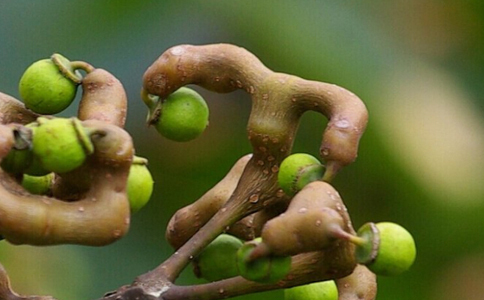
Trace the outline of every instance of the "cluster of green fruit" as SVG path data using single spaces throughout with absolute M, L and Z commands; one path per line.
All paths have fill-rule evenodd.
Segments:
M 404 228 L 397 224 L 389 222 L 382 222 L 378 223 L 368 223 L 362 226 L 355 236 L 338 229 L 331 228 L 330 232 L 334 237 L 346 239 L 356 245 L 356 258 L 359 263 L 364 264 L 372 271 L 378 275 L 397 275 L 409 269 L 415 260 L 416 254 L 416 248 L 414 240 L 411 234 Z M 278 175 L 278 181 L 281 188 L 289 195 L 294 195 L 300 191 L 311 182 L 320 180 L 324 171 L 324 166 L 314 157 L 308 154 L 302 153 L 289 155 L 281 164 L 280 171 Z M 328 222 L 328 226 L 334 226 L 337 222 Z
M 291 257 L 277 256 L 264 257 L 253 261 L 247 261 L 252 249 L 261 243 L 261 237 L 245 243 L 241 240 L 229 234 L 221 234 L 205 248 L 195 261 L 195 271 L 196 275 L 209 281 L 216 281 L 237 276 L 241 276 L 248 280 L 268 284 L 275 283 L 281 280 L 289 273 L 291 266 Z M 284 290 L 285 300 L 313 300 L 317 299 L 322 300 L 338 300 L 338 293 L 336 285 L 333 280 L 329 280 L 286 289 Z
M 354 234 L 348 233 L 341 228 L 343 223 L 338 215 L 326 213 L 323 220 L 319 224 L 317 232 L 309 232 L 311 226 L 314 222 L 308 215 L 301 219 L 297 219 L 301 212 L 301 208 L 293 209 L 289 208 L 285 214 L 268 222 L 263 229 L 260 237 L 245 243 L 237 238 L 227 234 L 220 235 L 212 243 L 208 245 L 195 261 L 195 272 L 198 276 L 210 281 L 215 281 L 236 276 L 241 276 L 248 280 L 263 283 L 275 283 L 287 276 L 291 267 L 291 256 L 302 252 L 322 249 L 336 239 L 343 239 L 356 245 L 355 257 L 357 262 L 366 265 L 374 274 L 387 276 L 400 274 L 410 268 L 416 258 L 416 249 L 414 239 L 408 231 L 398 224 L 387 222 L 365 224 Z M 321 179 L 324 172 L 324 166 L 313 156 L 302 153 L 298 153 L 289 156 L 281 163 L 278 179 L 279 184 L 286 194 L 294 195 L 313 182 Z M 285 300 L 304 299 L 338 299 L 338 291 L 334 281 L 325 281 L 292 288 L 285 290 Z M 288 241 L 286 237 L 296 236 L 297 241 Z M 290 228 L 285 228 L 282 223 L 289 224 Z M 283 221 L 277 224 L 278 218 Z M 282 244 L 277 241 L 284 240 Z M 306 239 L 304 235 L 311 237 Z
M 95 150 L 91 140 L 92 133 L 78 118 L 57 118 L 50 115 L 59 113 L 66 109 L 73 101 L 76 95 L 77 87 L 82 83 L 82 77 L 71 62 L 60 54 L 54 54 L 51 58 L 39 60 L 26 69 L 19 83 L 19 93 L 26 107 L 35 113 L 40 115 L 36 121 L 24 126 L 19 125 L 14 128 L 15 144 L 11 150 L 1 163 L 2 169 L 20 179 L 23 187 L 32 194 L 49 195 L 56 176 L 76 170 L 84 164 L 89 155 L 93 154 Z M 153 187 L 153 180 L 147 166 L 147 160 L 135 156 L 128 176 L 127 191 L 132 213 L 137 211 L 147 203 L 150 198 Z

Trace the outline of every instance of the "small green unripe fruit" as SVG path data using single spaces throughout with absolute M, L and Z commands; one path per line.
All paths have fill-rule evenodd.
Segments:
M 237 276 L 239 275 L 236 260 L 237 250 L 244 244 L 241 240 L 233 236 L 226 234 L 221 234 L 206 247 L 197 258 L 195 262 L 195 274 L 199 277 L 203 278 L 209 281 L 216 281 Z
M 13 128 L 12 131 L 14 138 L 14 143 L 12 147 L 6 156 L 2 159 L 1 164 L 2 169 L 6 172 L 17 175 L 22 174 L 30 165 L 32 163 L 33 155 L 31 151 L 32 131 L 26 126 L 20 126 L 20 125 Z
M 279 281 L 285 277 L 289 273 L 291 266 L 291 256 L 269 256 L 263 257 L 250 261 L 249 258 L 253 249 L 263 240 L 261 238 L 257 238 L 252 241 L 245 243 L 237 252 L 237 265 L 240 275 L 246 279 L 249 280 L 261 283 L 274 283 Z
M 127 192 L 128 198 L 130 205 L 131 212 L 134 213 L 138 211 L 147 204 L 150 199 L 153 190 L 153 186 L 154 182 L 150 172 L 147 167 L 147 160 L 143 158 L 135 156 L 129 172 L 127 186 Z
M 54 173 L 49 173 L 49 174 L 42 176 L 32 176 L 25 174 L 23 175 L 22 182 L 22 186 L 28 191 L 32 194 L 43 195 L 47 194 L 50 190 L 52 185 L 52 181 L 54 177 Z
M 51 172 L 43 168 L 38 158 L 33 153 L 32 149 L 29 150 L 31 156 L 30 160 L 31 162 L 27 169 L 24 170 L 23 173 L 26 174 L 33 176 L 42 176 L 46 175 L 50 173 Z M 32 133 L 32 141 L 39 124 L 37 122 L 33 122 L 33 123 L 28 124 L 24 127 L 30 128 Z
M 43 169 L 38 161 L 34 156 L 32 149 L 32 139 L 38 124 L 36 122 L 28 124 L 24 127 L 14 130 L 15 144 L 4 159 L 2 160 L 1 165 L 4 171 L 17 175 L 25 173 L 30 175 L 39 176 L 48 174 L 50 172 Z
M 298 286 L 284 290 L 284 300 L 338 300 L 338 292 L 336 284 L 333 280 L 328 280 L 330 281 L 317 282 L 300 286 Z
M 88 136 L 86 131 L 78 119 L 74 118 L 67 119 L 63 118 L 48 119 L 44 118 L 38 118 L 39 125 L 34 134 L 32 143 L 34 155 L 39 161 L 42 167 L 46 170 L 57 173 L 63 173 L 68 172 L 82 165 L 88 154 L 93 153 L 93 146 Z
M 26 107 L 39 114 L 55 114 L 61 112 L 71 104 L 75 97 L 78 85 L 63 75 L 56 64 L 50 58 L 37 61 L 29 66 L 22 76 L 19 83 L 19 92 L 21 97 L 24 101 Z
M 182 87 L 167 97 L 162 104 L 159 117 L 155 122 L 156 130 L 165 137 L 172 140 L 182 142 L 188 141 L 196 138 L 204 131 L 208 124 L 209 110 L 205 101 L 198 93 L 191 89 L 184 87 Z
M 278 176 L 278 182 L 283 191 L 288 195 L 291 196 L 295 194 L 312 181 L 320 180 L 324 173 L 324 167 L 316 157 L 303 153 L 296 153 L 291 155 L 290 155 L 283 160 L 280 166 Z
M 378 275 L 392 276 L 400 274 L 409 269 L 412 265 L 416 257 L 416 248 L 414 240 L 411 234 L 404 228 L 397 224 L 389 222 L 383 222 L 375 224 L 373 223 L 368 223 L 362 226 L 358 231 L 357 235 L 365 241 L 362 245 L 357 245 L 356 252 L 356 257 L 359 263 L 365 264 L 371 271 Z
M 33 176 L 43 176 L 49 174 L 51 171 L 45 169 L 41 164 L 41 163 L 38 158 L 34 155 L 32 161 L 30 165 L 27 169 L 24 170 L 24 174 L 30 175 Z
M 33 156 L 31 151 L 29 148 L 23 149 L 18 149 L 12 148 L 7 155 L 3 158 L 1 162 L 1 166 L 3 170 L 9 173 L 16 174 L 21 174 L 31 165 Z

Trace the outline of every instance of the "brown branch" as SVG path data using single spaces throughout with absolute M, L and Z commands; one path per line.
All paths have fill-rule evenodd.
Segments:
M 110 73 L 102 69 L 93 69 L 83 78 L 82 83 L 83 92 L 78 111 L 78 118 L 81 120 L 88 120 L 93 119 L 103 121 L 107 123 L 119 126 L 124 128 L 127 112 L 127 98 L 126 93 L 120 81 Z
M 359 140 L 366 126 L 367 114 L 366 108 L 357 97 L 341 88 L 335 89 L 335 86 L 312 81 L 308 81 L 295 76 L 273 72 L 264 66 L 254 55 L 242 48 L 226 44 L 200 46 L 182 45 L 167 50 L 148 68 L 143 77 L 143 94 L 158 95 L 162 100 L 180 87 L 189 84 L 196 84 L 215 92 L 225 93 L 240 89 L 247 91 L 252 97 L 252 108 L 248 124 L 248 137 L 253 149 L 253 156 L 248 163 L 234 192 L 223 208 L 218 211 L 208 223 L 170 258 L 153 271 L 140 277 L 137 281 L 156 282 L 156 278 L 167 278 L 172 282 L 188 263 L 212 240 L 228 226 L 248 215 L 281 200 L 284 196 L 277 184 L 277 174 L 280 163 L 291 151 L 300 117 L 306 110 L 315 110 L 327 116 L 330 120 L 328 129 L 324 132 L 321 153 L 328 166 L 324 179 L 331 180 L 338 170 L 355 159 Z
M 353 162 L 357 154 L 358 142 L 366 127 L 368 113 L 362 101 L 352 93 L 338 86 L 302 79 L 295 76 L 273 72 L 263 65 L 254 55 L 242 48 L 227 44 L 203 45 L 202 46 L 180 45 L 167 50 L 148 68 L 143 77 L 143 88 L 146 93 L 156 95 L 163 99 L 180 87 L 189 84 L 196 84 L 214 92 L 225 93 L 240 89 L 247 91 L 252 97 L 253 104 L 248 126 L 248 134 L 254 150 L 254 155 L 267 164 L 265 169 L 275 166 L 290 152 L 300 117 L 306 110 L 313 110 L 324 114 L 330 121 L 324 134 L 321 146 L 321 157 L 326 160 L 328 167 L 325 177 L 330 181 L 341 167 Z M 266 163 L 270 156 L 272 163 Z
M 127 178 L 133 154 L 133 150 L 131 138 L 126 132 L 115 126 L 96 121 L 84 121 L 84 126 L 99 133 L 91 138 L 96 150 L 87 163 L 89 171 L 84 175 L 90 178 L 91 186 L 82 199 L 74 202 L 67 202 L 51 197 L 32 195 L 25 191 L 12 176 L 0 170 L 0 234 L 8 241 L 15 244 L 48 245 L 69 243 L 100 246 L 111 243 L 123 236 L 127 232 L 129 225 L 129 206 L 125 190 Z M 10 148 L 13 138 L 10 127 L 2 125 L 0 132 L 0 140 L 4 141 L 0 152 L 4 157 Z
M 359 140 L 366 126 L 368 114 L 364 105 L 358 97 L 342 88 L 329 84 L 302 79 L 295 76 L 273 72 L 266 67 L 252 54 L 242 48 L 225 44 L 201 46 L 181 45 L 167 50 L 147 70 L 143 79 L 143 95 L 156 95 L 162 100 L 180 87 L 189 84 L 196 84 L 214 92 L 225 93 L 240 89 L 250 94 L 252 99 L 252 108 L 247 127 L 248 137 L 253 149 L 253 155 L 247 163 L 233 192 L 218 211 L 201 221 L 204 225 L 190 231 L 180 244 L 185 243 L 168 259 L 152 271 L 140 276 L 131 284 L 106 295 L 103 299 L 129 300 L 134 299 L 220 299 L 255 292 L 304 284 L 317 281 L 342 278 L 349 275 L 355 270 L 354 245 L 345 240 L 335 240 L 319 251 L 298 254 L 292 257 L 291 273 L 277 284 L 259 284 L 239 277 L 206 284 L 183 287 L 173 284 L 180 273 L 203 248 L 227 228 L 245 217 L 270 207 L 286 206 L 288 198 L 278 186 L 277 175 L 281 161 L 291 153 L 300 118 L 304 112 L 311 110 L 321 113 L 330 120 L 323 134 L 320 153 L 326 164 L 324 180 L 330 181 L 342 167 L 354 161 L 356 157 Z M 96 151 L 85 168 L 77 171 L 91 175 L 86 190 L 81 191 L 84 199 L 72 202 L 64 202 L 54 198 L 41 197 L 40 204 L 29 203 L 34 197 L 24 194 L 13 179 L 5 177 L 0 188 L 0 196 L 12 201 L 14 209 L 26 204 L 35 214 L 26 227 L 13 230 L 13 220 L 2 223 L 6 213 L 22 216 L 22 211 L 8 211 L 9 205 L 2 206 L 0 201 L 0 233 L 13 242 L 28 240 L 33 245 L 41 241 L 48 244 L 74 242 L 68 234 L 77 231 L 83 236 L 83 229 L 67 226 L 68 231 L 59 228 L 68 224 L 67 216 L 74 220 L 75 225 L 83 224 L 88 218 L 78 217 L 89 208 L 89 216 L 96 216 L 86 227 L 93 227 L 93 221 L 99 222 L 94 227 L 98 242 L 107 233 L 118 238 L 124 231 L 113 230 L 103 213 L 105 208 L 99 210 L 97 214 L 88 207 L 80 207 L 84 200 L 123 199 L 112 202 L 127 204 L 125 189 L 126 178 L 133 153 L 132 145 L 125 148 L 128 138 L 121 138 L 125 132 L 117 127 L 92 120 L 85 122 L 86 126 L 101 127 L 106 131 L 93 139 Z M 126 110 L 123 100 L 124 91 L 118 89 L 115 101 L 110 103 L 102 88 L 109 90 L 114 82 L 93 76 L 93 81 L 86 80 L 79 115 L 81 119 L 102 120 L 123 127 Z M 357 275 L 369 281 L 364 285 L 371 288 L 375 278 L 365 270 L 347 278 L 340 290 L 347 294 L 365 288 L 351 283 Z M 9 147 L 12 138 L 7 127 L 1 126 L 0 138 L 5 140 L 5 147 Z M 346 231 L 353 232 L 348 214 L 342 210 Z M 113 159 L 113 151 L 119 152 L 119 147 L 126 150 L 122 159 Z M 121 212 L 121 219 L 127 227 L 130 218 Z M 73 178 L 66 174 L 64 187 L 68 187 Z M 113 176 L 117 178 L 112 184 L 106 184 L 104 179 Z M 112 111 L 107 118 L 100 111 Z M 113 114 L 119 107 L 123 108 L 118 115 Z M 30 235 L 25 228 L 36 229 Z M 7 153 L 0 146 L 0 155 Z M 97 71 L 93 69 L 86 78 Z M 349 283 L 352 288 L 344 290 Z M 363 295 L 359 292 L 352 295 Z
M 0 124 L 6 124 L 13 123 L 26 124 L 35 121 L 39 115 L 35 113 L 30 110 L 26 109 L 23 103 L 13 97 L 6 94 L 0 92 Z
M 238 160 L 223 179 L 196 201 L 189 205 L 180 209 L 173 215 L 168 224 L 165 235 L 166 239 L 174 249 L 178 249 L 184 244 L 204 225 L 220 210 L 232 194 L 248 161 L 253 156 L 249 154 L 244 156 Z
M 357 265 L 357 266 L 351 275 L 336 280 L 337 285 L 339 294 L 339 300 L 371 300 L 375 299 L 377 291 L 376 279 L 376 275 L 369 271 L 365 266 L 361 265 Z

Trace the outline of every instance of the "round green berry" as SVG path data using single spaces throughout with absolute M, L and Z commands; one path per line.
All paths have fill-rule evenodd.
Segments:
M 153 186 L 154 182 L 151 174 L 147 167 L 147 160 L 143 158 L 135 156 L 129 172 L 127 186 L 127 192 L 128 198 L 130 205 L 131 212 L 134 213 L 138 211 L 147 204 L 151 196 L 153 190 Z
M 14 129 L 15 142 L 14 145 L 5 158 L 1 161 L 1 166 L 6 172 L 18 175 L 19 174 L 27 173 L 27 174 L 39 176 L 48 174 L 49 172 L 44 170 L 39 164 L 37 159 L 34 156 L 32 150 L 32 139 L 38 124 L 34 122 L 18 128 Z
M 3 158 L 1 162 L 1 166 L 3 170 L 9 173 L 16 174 L 21 174 L 31 165 L 33 157 L 31 150 L 29 148 L 21 149 L 12 148 L 7 155 Z
M 51 188 L 54 176 L 53 172 L 43 176 L 32 176 L 25 174 L 23 175 L 22 182 L 22 186 L 28 191 L 33 194 L 41 195 L 45 195 L 49 192 Z
M 311 182 L 321 179 L 324 173 L 324 167 L 317 158 L 305 153 L 297 153 L 290 155 L 283 160 L 280 166 L 278 176 L 278 181 L 279 185 L 286 194 L 290 196 L 294 195 Z
M 356 246 L 356 257 L 359 263 L 365 264 L 371 271 L 378 275 L 392 276 L 400 274 L 409 269 L 412 265 L 416 257 L 416 248 L 414 240 L 411 234 L 404 228 L 397 224 L 389 222 L 383 222 L 375 224 L 371 222 L 364 225 L 359 229 L 357 234 L 364 242 Z
M 24 102 L 26 107 L 39 114 L 55 114 L 61 112 L 71 104 L 75 97 L 78 84 L 63 75 L 58 66 L 50 58 L 37 61 L 27 68 L 20 80 L 19 85 L 19 93 Z
M 78 119 L 74 118 L 67 119 L 63 118 L 48 119 L 44 118 L 38 118 L 39 125 L 34 134 L 32 143 L 34 156 L 38 159 L 42 168 L 51 172 L 60 173 L 68 172 L 82 165 L 88 154 L 93 153 L 93 146 L 88 136 L 86 131 Z
M 267 256 L 258 258 L 254 260 L 249 260 L 253 249 L 263 240 L 261 238 L 257 238 L 252 241 L 248 242 L 241 246 L 237 252 L 237 265 L 239 273 L 245 279 L 261 283 L 274 283 L 279 281 L 285 277 L 289 273 L 291 266 L 291 256 Z
M 208 125 L 209 111 L 208 107 L 205 101 L 198 93 L 191 89 L 184 87 L 182 87 L 168 96 L 161 105 L 158 119 L 155 121 L 155 126 L 158 132 L 163 136 L 171 140 L 182 142 L 193 140 L 201 134 Z
M 38 158 L 33 153 L 32 149 L 29 149 L 31 156 L 31 162 L 27 169 L 24 170 L 23 173 L 26 174 L 33 176 L 42 176 L 46 175 L 50 173 L 51 172 L 43 168 Z M 36 122 L 32 122 L 34 123 L 27 124 L 25 127 L 29 128 L 31 131 L 31 139 L 32 141 L 35 134 L 39 124 Z
M 195 260 L 195 274 L 199 277 L 203 278 L 209 281 L 216 281 L 237 276 L 239 274 L 236 261 L 237 250 L 244 244 L 241 240 L 233 236 L 226 234 L 221 234 L 206 247 Z
M 336 284 L 332 279 L 327 281 L 317 282 L 300 286 L 298 286 L 284 290 L 284 300 L 338 300 L 338 290 Z

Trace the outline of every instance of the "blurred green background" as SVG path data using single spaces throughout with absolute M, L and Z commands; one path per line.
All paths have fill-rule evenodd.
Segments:
M 62 299 L 95 299 L 153 268 L 173 252 L 164 240 L 164 229 L 171 215 L 179 208 L 195 200 L 219 180 L 239 157 L 251 151 L 245 136 L 245 128 L 250 106 L 249 97 L 243 92 L 220 95 L 201 90 L 211 109 L 210 126 L 200 139 L 187 143 L 174 143 L 158 136 L 155 130 L 144 125 L 146 110 L 139 98 L 141 79 L 145 69 L 167 48 L 179 44 L 233 43 L 252 51 L 271 69 L 310 79 L 338 84 L 356 93 L 368 106 L 370 119 L 357 162 L 342 171 L 334 183 L 347 205 L 356 228 L 368 221 L 392 221 L 400 223 L 413 233 L 418 247 L 418 257 L 411 271 L 394 278 L 379 278 L 379 291 L 377 299 L 412 300 L 482 299 L 484 292 L 484 107 L 484 4 L 481 0 L 307 1 L 119 1 L 0 1 L 0 91 L 18 97 L 17 85 L 21 74 L 32 62 L 58 52 L 74 60 L 85 60 L 116 75 L 124 84 L 129 97 L 127 129 L 133 136 L 138 154 L 147 157 L 156 183 L 155 192 L 149 205 L 133 217 L 131 230 L 123 240 L 106 247 L 62 246 L 48 247 L 12 246 L 5 242 L 0 244 L 0 261 L 11 275 L 13 287 L 20 293 L 50 294 Z M 321 116 L 309 113 L 303 118 L 294 151 L 302 151 L 317 155 L 325 120 Z M 281 290 L 239 299 L 282 299 Z M 196 282 L 188 269 L 179 280 L 185 284 Z M 64 115 L 74 115 L 77 107 L 71 107 Z

